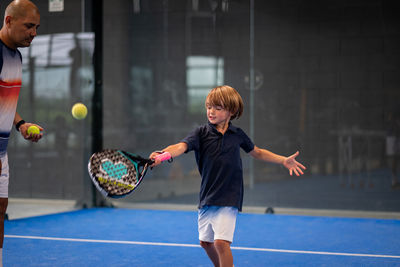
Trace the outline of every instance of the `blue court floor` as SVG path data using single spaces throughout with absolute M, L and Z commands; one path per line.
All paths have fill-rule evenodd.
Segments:
M 5 237 L 3 253 L 4 266 L 171 266 L 212 266 L 204 251 L 198 246 L 197 229 L 197 213 L 192 211 L 164 211 L 105 208 L 94 208 L 43 216 L 5 221 Z M 247 214 L 238 215 L 235 237 L 232 247 L 235 267 L 246 266 L 400 266 L 400 220 L 343 218 L 303 216 Z

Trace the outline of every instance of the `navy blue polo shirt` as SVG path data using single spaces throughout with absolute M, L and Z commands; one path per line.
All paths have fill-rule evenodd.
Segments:
M 198 127 L 182 140 L 188 147 L 185 153 L 194 150 L 198 168 L 202 178 L 201 184 L 199 208 L 207 205 L 222 206 L 230 206 L 237 207 L 240 212 L 242 210 L 243 196 L 243 174 L 242 163 L 240 155 L 240 147 L 247 153 L 251 152 L 255 148 L 253 143 L 243 130 L 230 124 L 225 134 L 221 134 L 213 124 L 209 123 Z

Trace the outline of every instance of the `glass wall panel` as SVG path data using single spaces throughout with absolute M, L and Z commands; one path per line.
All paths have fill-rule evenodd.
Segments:
M 36 144 L 25 141 L 17 131 L 12 132 L 8 149 L 10 168 L 10 175 L 9 198 L 44 198 L 82 200 L 85 192 L 84 185 L 87 180 L 86 164 L 90 148 L 88 140 L 90 140 L 90 114 L 84 121 L 77 121 L 71 117 L 71 106 L 77 102 L 84 102 L 90 109 L 93 90 L 93 76 L 92 57 L 94 46 L 94 34 L 86 30 L 85 0 L 74 0 L 66 2 L 63 11 L 55 12 L 49 12 L 49 1 L 34 1 L 41 13 L 41 25 L 35 38 L 30 47 L 19 49 L 22 55 L 23 69 L 22 87 L 17 110 L 24 120 L 37 123 L 44 128 L 44 137 Z M 0 11 L 3 15 L 7 3 L 2 3 Z
M 399 210 L 400 192 L 392 183 L 387 146 L 387 134 L 397 131 L 395 122 L 400 101 L 398 52 L 399 20 L 391 11 L 393 3 L 386 1 L 330 1 L 326 2 L 282 1 L 254 1 L 254 24 L 251 23 L 250 1 L 138 0 L 105 2 L 105 33 L 104 128 L 105 146 L 122 148 L 145 156 L 170 144 L 178 142 L 198 125 L 206 123 L 204 101 L 209 90 L 219 84 L 229 84 L 238 90 L 245 102 L 245 114 L 235 124 L 250 134 L 250 122 L 254 122 L 254 142 L 258 146 L 286 156 L 300 150 L 299 160 L 308 167 L 305 175 L 299 178 L 290 176 L 281 166 L 254 161 L 254 179 L 250 181 L 250 156 L 243 154 L 245 181 L 245 206 L 327 209 Z M 197 205 L 200 179 L 192 152 L 175 159 L 172 164 L 165 163 L 150 172 L 141 186 L 124 201 L 135 202 L 155 202 Z M 252 93 L 255 103 L 250 107 Z M 250 56 L 252 52 L 254 56 L 253 66 Z M 254 76 L 249 75 L 253 67 Z
M 257 207 L 391 211 L 400 211 L 400 136 L 400 55 L 400 20 L 393 1 L 337 1 L 191 0 L 103 1 L 103 86 L 103 148 L 118 148 L 144 156 L 180 141 L 197 126 L 207 123 L 204 103 L 206 95 L 216 85 L 227 84 L 237 89 L 245 103 L 244 115 L 233 123 L 250 135 L 257 146 L 287 156 L 300 150 L 298 159 L 308 167 L 304 177 L 293 177 L 281 166 L 253 160 L 246 153 L 242 153 L 245 183 L 244 208 Z M 23 83 L 18 110 L 25 120 L 37 122 L 45 128 L 45 138 L 38 144 L 27 143 L 13 132 L 9 147 L 11 171 L 10 196 L 42 198 L 88 199 L 91 191 L 86 164 L 92 149 L 91 114 L 83 121 L 73 120 L 69 112 L 74 102 L 84 102 L 91 111 L 94 86 L 92 60 L 94 48 L 94 35 L 91 31 L 91 0 L 66 0 L 63 12 L 48 12 L 49 1 L 37 1 L 42 14 L 40 30 L 31 47 L 22 49 L 23 61 Z M 165 203 L 197 205 L 201 178 L 192 151 L 149 171 L 143 183 L 132 195 L 118 201 L 132 203 Z M 0 12 L 4 13 L 5 7 L 2 3 Z

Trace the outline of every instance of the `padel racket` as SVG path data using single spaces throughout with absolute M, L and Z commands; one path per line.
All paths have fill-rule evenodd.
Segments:
M 95 153 L 90 157 L 88 165 L 88 170 L 93 183 L 102 194 L 107 197 L 118 198 L 123 197 L 132 192 L 139 185 L 146 173 L 149 166 L 155 162 L 152 159 L 144 158 L 138 155 L 120 150 L 112 149 L 105 149 Z M 162 161 L 168 160 L 172 160 L 170 153 L 166 152 L 161 152 L 156 158 Z

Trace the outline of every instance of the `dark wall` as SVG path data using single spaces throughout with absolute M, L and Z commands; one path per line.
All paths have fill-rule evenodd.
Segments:
M 286 155 L 298 149 L 303 151 L 304 160 L 311 165 L 314 173 L 338 172 L 338 133 L 352 130 L 361 147 L 355 148 L 354 154 L 363 153 L 363 136 L 371 135 L 372 145 L 371 161 L 379 168 L 385 165 L 384 139 L 387 114 L 393 111 L 399 103 L 399 54 L 400 26 L 394 1 L 255 1 L 255 34 L 254 47 L 256 79 L 260 80 L 255 91 L 255 141 L 258 145 Z M 105 36 L 107 65 L 105 69 L 113 96 L 108 101 L 124 103 L 121 108 L 113 109 L 106 120 L 113 132 L 117 128 L 125 128 L 125 134 L 142 139 L 143 149 L 165 145 L 180 140 L 194 124 L 205 122 L 204 116 L 187 115 L 186 68 L 186 57 L 190 55 L 203 55 L 220 56 L 224 58 L 225 83 L 233 86 L 240 92 L 246 103 L 245 113 L 237 123 L 245 129 L 249 130 L 249 93 L 247 79 L 249 71 L 249 37 L 250 22 L 248 1 L 229 1 L 228 10 L 222 10 L 222 2 L 218 1 L 214 9 L 205 1 L 201 1 L 197 12 L 192 10 L 191 1 L 147 1 L 142 4 L 140 12 L 133 13 L 133 2 L 106 3 L 105 14 L 106 27 Z M 128 70 L 134 67 L 149 69 L 149 75 L 139 88 Z M 158 138 L 155 145 L 152 136 L 155 130 L 162 128 L 166 138 Z M 123 125 L 112 119 L 115 113 L 124 118 Z M 142 125 L 136 134 L 132 135 L 130 125 Z M 123 142 L 118 139 L 109 138 L 111 144 Z M 137 144 L 127 141 L 133 148 Z
M 270 194 L 252 191 L 256 200 L 250 205 L 262 205 L 279 194 L 279 205 L 311 207 L 313 203 L 319 203 L 318 208 L 326 208 L 328 199 L 338 208 L 350 208 L 347 202 L 336 202 L 338 198 L 361 204 L 354 209 L 388 209 L 384 201 L 390 199 L 390 203 L 398 203 L 398 194 L 390 189 L 390 177 L 385 148 L 385 137 L 400 104 L 400 20 L 396 1 L 377 0 L 357 1 L 269 1 L 255 0 L 254 19 L 254 63 L 255 77 L 254 106 L 250 107 L 249 73 L 250 65 L 250 1 L 239 0 L 219 1 L 198 1 L 198 8 L 191 5 L 197 1 L 179 0 L 142 0 L 137 10 L 133 1 L 104 1 L 103 63 L 104 147 L 120 148 L 145 156 L 185 137 L 195 126 L 206 122 L 205 112 L 190 112 L 190 97 L 188 92 L 187 57 L 192 56 L 205 56 L 223 59 L 224 82 L 237 89 L 245 101 L 244 115 L 234 123 L 249 133 L 252 107 L 255 124 L 254 139 L 256 145 L 286 156 L 300 149 L 300 160 L 308 166 L 306 175 L 292 183 L 285 170 L 275 165 L 255 162 L 255 176 L 256 188 L 264 184 L 275 191 Z M 87 153 L 90 149 L 90 116 L 84 121 L 74 121 L 70 115 L 71 104 L 79 100 L 86 101 L 90 111 L 91 90 L 83 94 L 78 87 L 60 99 L 38 97 L 31 93 L 30 79 L 24 81 L 19 106 L 24 118 L 35 119 L 48 130 L 46 139 L 34 146 L 27 145 L 14 134 L 9 149 L 11 168 L 10 192 L 14 196 L 28 197 L 79 198 L 85 193 Z M 176 158 L 174 163 L 150 171 L 147 185 L 136 191 L 132 201 L 157 200 L 164 194 L 176 195 L 197 194 L 199 179 L 193 155 Z M 48 13 L 48 0 L 36 1 L 42 13 L 39 35 L 87 32 L 91 31 L 91 6 L 95 1 L 65 1 L 65 11 L 58 13 Z M 374 190 L 388 190 L 380 195 L 375 194 L 374 203 L 360 201 L 360 195 L 339 187 L 349 173 L 361 177 L 375 176 L 381 182 Z M 53 80 L 53 71 L 67 66 L 27 66 L 24 70 L 25 78 L 36 71 L 50 73 L 37 87 L 45 86 Z M 68 144 L 57 139 L 58 116 L 64 117 L 68 126 Z M 84 66 L 89 74 L 90 53 L 84 61 L 67 67 L 76 71 Z M 246 186 L 249 182 L 249 156 L 243 155 Z M 363 187 L 363 200 L 371 200 L 371 192 Z M 326 184 L 339 193 L 326 196 Z M 56 189 L 51 189 L 49 181 L 58 180 Z M 349 137 L 352 145 L 351 161 L 349 155 Z M 4 12 L 6 4 L 1 2 L 0 13 Z M 296 193 L 284 194 L 289 187 Z M 304 196 L 289 200 L 289 195 Z M 87 88 L 93 85 L 88 77 Z M 279 181 L 272 188 L 270 181 Z

